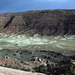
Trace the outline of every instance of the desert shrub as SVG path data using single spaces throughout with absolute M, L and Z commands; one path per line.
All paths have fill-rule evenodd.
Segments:
M 70 68 L 66 69 L 65 74 L 66 75 L 75 75 L 75 65 L 72 65 Z
M 26 71 L 30 71 L 30 69 L 26 69 L 25 67 L 20 70 Z
M 69 58 L 68 60 L 64 60 L 59 62 L 58 65 L 70 64 L 71 60 Z
M 11 67 L 14 69 L 20 69 L 16 66 Z
M 36 71 L 42 73 L 49 74 L 47 66 L 41 65 L 37 68 L 36 67 Z
M 1 63 L 0 66 L 3 66 Z
M 8 67 L 11 68 L 12 68 L 11 64 L 9 64 Z
M 8 67 L 8 63 L 5 63 L 5 67 Z

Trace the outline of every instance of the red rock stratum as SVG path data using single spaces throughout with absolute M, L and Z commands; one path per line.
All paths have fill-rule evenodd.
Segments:
M 67 35 L 65 34 L 70 35 L 75 35 L 75 10 L 50 10 L 36 11 L 38 10 L 34 11 L 23 12 L 17 13 L 12 13 L 0 14 L 0 31 L 1 33 L 20 34 L 28 34 L 35 35 L 33 34 L 48 35 Z

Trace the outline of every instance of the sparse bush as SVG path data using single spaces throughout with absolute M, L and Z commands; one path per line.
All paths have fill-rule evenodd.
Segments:
M 8 67 L 11 68 L 12 68 L 11 64 L 9 64 Z
M 25 67 L 20 70 L 26 71 L 30 71 L 30 69 L 26 69 Z
M 75 65 L 72 65 L 70 68 L 66 69 L 65 74 L 66 75 L 75 75 Z
M 0 66 L 3 66 L 1 63 Z
M 70 60 L 64 60 L 62 61 L 61 61 L 57 64 L 60 65 L 68 64 L 72 61 Z
M 20 69 L 18 67 L 14 66 L 11 68 L 16 69 Z
M 5 63 L 5 67 L 8 67 L 8 63 Z
M 42 65 L 37 68 L 36 67 L 36 71 L 42 73 L 49 74 L 47 66 Z

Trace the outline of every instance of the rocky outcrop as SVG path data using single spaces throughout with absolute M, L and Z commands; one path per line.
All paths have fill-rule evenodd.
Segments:
M 0 31 L 1 33 L 5 33 L 20 34 L 29 34 L 33 35 L 35 34 L 46 35 L 50 35 L 48 36 L 53 35 L 75 35 L 75 10 L 44 10 L 42 11 L 32 11 L 24 12 L 16 13 L 12 13 L 0 14 Z
M 27 72 L 23 71 L 14 69 L 2 67 L 0 67 L 0 75 L 44 75 L 46 74 L 38 73 Z

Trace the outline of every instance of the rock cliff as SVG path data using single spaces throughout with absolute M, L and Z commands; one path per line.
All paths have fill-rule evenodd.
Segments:
M 75 10 L 62 10 L 58 9 L 60 10 L 42 10 L 40 11 L 36 10 L 36 11 L 34 10 L 25 12 L 15 13 L 10 13 L 0 14 L 0 33 L 5 33 L 10 34 L 8 33 L 13 34 L 30 34 L 32 35 L 37 34 L 42 35 L 46 35 L 50 36 L 51 35 L 56 35 L 54 36 L 59 35 L 75 35 Z

